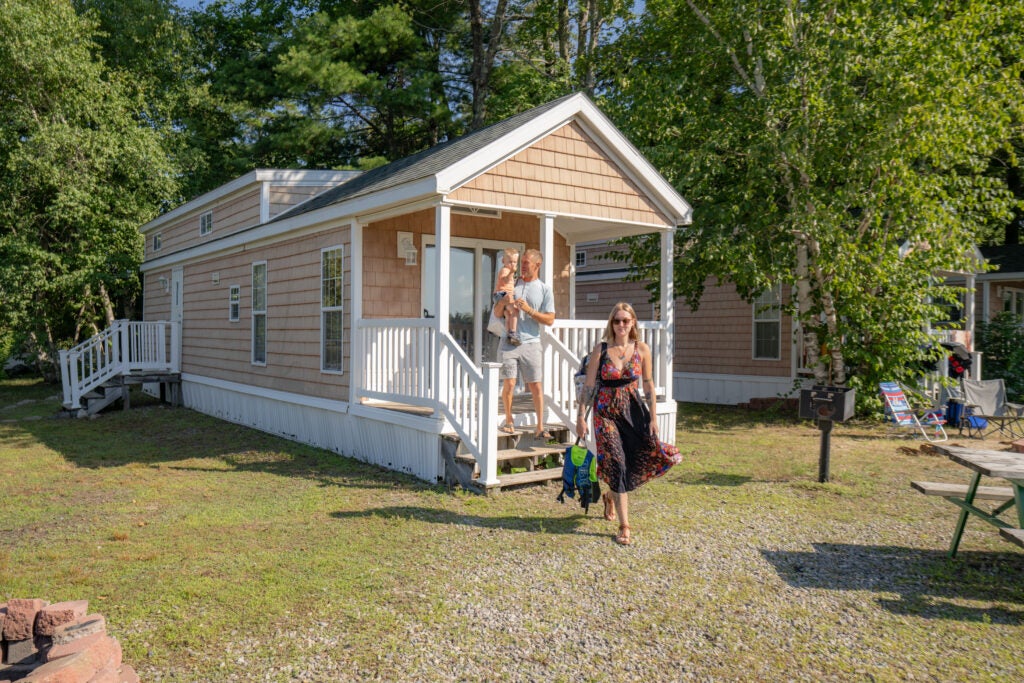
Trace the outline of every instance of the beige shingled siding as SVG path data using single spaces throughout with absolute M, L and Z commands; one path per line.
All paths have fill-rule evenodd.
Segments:
M 364 301 L 363 312 L 365 318 L 413 318 L 422 316 L 421 293 L 423 235 L 435 235 L 435 210 L 429 209 L 418 212 L 369 224 L 364 230 Z M 539 248 L 540 217 L 504 212 L 500 219 L 452 214 L 452 237 L 500 240 L 525 243 L 526 248 Z M 558 317 L 568 317 L 568 248 L 564 240 L 556 234 L 555 241 L 553 293 Z M 415 266 L 407 266 L 396 254 L 397 231 L 412 232 L 415 246 L 421 257 Z
M 584 132 L 577 123 L 570 123 L 454 191 L 450 196 L 454 200 L 490 206 L 497 206 L 668 226 L 673 224 Z
M 165 290 L 159 280 L 163 276 L 169 283 L 171 276 L 171 268 L 163 270 L 145 273 L 143 285 L 143 320 L 150 321 L 169 320 L 171 299 L 170 292 Z
M 347 399 L 348 375 L 325 374 L 320 371 L 320 257 L 322 248 L 343 246 L 345 259 L 344 367 L 348 367 L 351 342 L 350 295 L 351 291 L 349 231 L 346 227 L 185 266 L 183 294 L 184 316 L 182 371 L 218 379 L 249 384 L 265 388 L 339 400 Z M 267 362 L 265 367 L 251 364 L 252 263 L 267 261 Z M 228 321 L 230 285 L 240 285 L 240 313 L 238 322 Z M 214 284 L 214 273 L 218 274 L 219 282 Z
M 676 301 L 676 344 L 674 366 L 677 371 L 780 377 L 788 377 L 791 373 L 791 322 L 789 316 L 783 316 L 781 324 L 781 360 L 753 360 L 753 305 L 739 298 L 733 285 L 717 286 L 709 279 L 698 312 L 692 312 L 683 300 Z
M 321 184 L 317 185 L 271 185 L 269 192 L 269 220 L 294 206 L 305 201 L 329 188 L 334 187 L 336 184 Z
M 260 190 L 256 188 L 201 208 L 148 233 L 146 237 L 146 247 L 145 256 L 147 260 L 166 255 L 210 240 L 219 238 L 258 224 L 260 216 Z M 213 213 L 213 227 L 211 232 L 200 237 L 200 216 L 211 209 Z M 153 252 L 153 234 L 161 234 L 162 248 L 157 252 Z

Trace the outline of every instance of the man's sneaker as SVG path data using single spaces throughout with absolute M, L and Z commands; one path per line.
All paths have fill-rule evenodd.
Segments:
M 511 345 L 516 346 L 521 345 L 521 341 L 520 337 L 518 333 L 510 333 L 508 336 L 508 341 Z

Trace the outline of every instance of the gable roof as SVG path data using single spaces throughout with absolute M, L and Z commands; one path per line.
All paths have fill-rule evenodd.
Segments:
M 995 246 L 983 246 L 979 249 L 990 265 L 998 266 L 998 270 L 992 272 L 1002 275 L 1017 274 L 1024 274 L 1024 245 L 999 245 Z
M 624 167 L 658 203 L 664 213 L 678 225 L 689 223 L 692 210 L 688 204 L 583 93 L 575 93 L 552 101 L 466 135 L 372 170 L 343 184 L 322 193 L 278 216 L 272 222 L 288 219 L 376 194 L 405 189 L 406 198 L 428 195 L 445 195 L 469 180 L 572 120 L 582 122 L 614 161 Z

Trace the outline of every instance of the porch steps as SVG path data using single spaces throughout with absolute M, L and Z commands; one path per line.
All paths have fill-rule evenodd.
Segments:
M 473 455 L 462 452 L 460 439 L 454 435 L 445 435 L 443 451 L 446 459 L 446 480 L 449 485 L 458 484 L 462 487 L 485 495 L 502 490 L 560 480 L 562 476 L 562 458 L 566 449 L 570 444 L 562 442 L 570 436 L 566 428 L 548 427 L 555 438 L 552 442 L 543 442 L 533 437 L 532 433 L 519 431 L 510 435 L 502 434 L 499 438 L 499 450 L 497 454 L 498 470 L 498 483 L 486 486 L 479 481 L 479 472 Z M 526 471 L 512 472 L 523 467 Z
M 123 399 L 123 407 L 126 411 L 130 406 L 130 384 L 159 383 L 161 387 L 161 397 L 174 405 L 180 405 L 180 373 L 148 373 L 131 373 L 117 376 L 82 395 L 80 406 L 65 406 L 65 409 L 79 417 L 87 417 L 97 414 L 119 399 Z

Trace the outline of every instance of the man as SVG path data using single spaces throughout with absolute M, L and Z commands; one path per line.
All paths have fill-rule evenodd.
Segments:
M 504 337 L 499 348 L 501 367 L 499 375 L 503 381 L 502 398 L 506 421 L 499 429 L 509 435 L 515 432 L 512 411 L 513 394 L 517 379 L 520 375 L 531 395 L 537 418 L 535 437 L 548 440 L 553 437 L 544 427 L 544 410 L 542 388 L 542 367 L 543 357 L 540 340 L 540 325 L 553 325 L 555 317 L 555 311 L 551 286 L 538 278 L 542 260 L 542 254 L 537 249 L 527 249 L 523 255 L 520 266 L 521 276 L 514 288 L 515 303 L 521 315 L 518 328 L 521 345 L 514 346 Z

